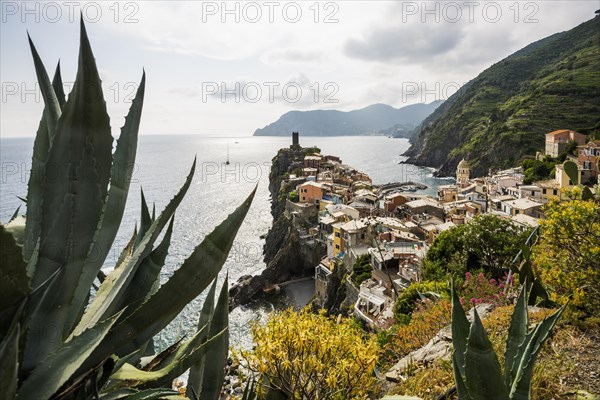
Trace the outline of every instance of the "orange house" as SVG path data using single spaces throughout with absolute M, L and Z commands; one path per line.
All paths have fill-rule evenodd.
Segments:
M 309 181 L 298 186 L 298 194 L 300 203 L 305 203 L 318 204 L 323 197 L 324 191 L 323 185 L 317 182 Z
M 556 159 L 568 146 L 569 142 L 575 141 L 579 145 L 585 144 L 586 139 L 586 135 L 570 130 L 557 130 L 546 134 L 545 150 L 545 154 L 550 156 Z
M 595 141 L 591 141 L 584 145 L 578 146 L 578 160 L 580 167 L 582 171 L 582 182 L 584 183 L 590 179 L 595 177 L 596 179 L 598 176 L 598 161 L 600 158 L 600 139 Z

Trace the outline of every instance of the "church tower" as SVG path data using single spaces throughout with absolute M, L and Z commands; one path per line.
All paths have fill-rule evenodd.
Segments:
M 457 184 L 460 185 L 466 184 L 468 182 L 470 174 L 470 168 L 468 162 L 464 159 L 462 159 L 459 163 L 457 168 L 456 175 Z

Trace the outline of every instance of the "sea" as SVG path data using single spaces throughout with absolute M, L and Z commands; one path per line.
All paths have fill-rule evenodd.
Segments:
M 175 224 L 168 257 L 160 281 L 165 282 L 205 236 L 243 201 L 257 184 L 258 190 L 246 219 L 240 229 L 219 280 L 219 286 L 228 272 L 230 285 L 243 275 L 259 274 L 264 268 L 263 253 L 264 237 L 272 224 L 268 180 L 271 161 L 279 149 L 291 145 L 291 137 L 255 137 L 243 136 L 217 137 L 194 135 L 140 135 L 136 162 L 125 212 L 115 243 L 103 268 L 107 273 L 113 268 L 120 251 L 127 242 L 140 218 L 140 193 L 142 189 L 148 203 L 155 204 L 157 213 L 163 208 L 182 185 L 195 157 L 197 161 L 195 176 L 189 191 L 175 214 Z M 431 169 L 400 163 L 406 159 L 401 154 L 409 148 L 408 140 L 388 138 L 384 136 L 300 137 L 300 144 L 305 147 L 318 146 L 323 153 L 339 156 L 344 163 L 368 174 L 375 184 L 412 181 L 423 183 L 429 187 L 421 193 L 435 194 L 437 186 L 449 183 L 447 179 L 433 178 Z M 20 205 L 22 214 L 26 207 L 18 197 L 25 197 L 31 165 L 33 138 L 1 138 L 0 144 L 1 181 L 0 200 L 0 218 L 5 224 Z M 246 307 L 237 307 L 230 315 L 230 344 L 234 347 L 248 348 L 252 345 L 250 327 L 254 321 L 264 321 L 276 305 L 263 301 Z M 185 309 L 155 340 L 158 350 L 165 348 L 179 338 L 193 331 L 196 327 L 199 313 L 205 294 L 203 293 Z M 230 163 L 225 165 L 228 155 Z

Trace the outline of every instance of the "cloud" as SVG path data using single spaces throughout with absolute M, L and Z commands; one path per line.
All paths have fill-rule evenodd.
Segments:
M 311 64 L 322 63 L 326 61 L 327 57 L 324 52 L 312 49 L 303 49 L 295 47 L 296 48 L 286 48 L 270 50 L 264 53 L 261 58 L 262 62 L 268 65 L 294 65 L 302 63 L 303 64 Z
M 349 39 L 344 46 L 344 52 L 349 57 L 369 61 L 415 63 L 420 63 L 430 61 L 439 56 L 449 52 L 458 46 L 464 38 L 465 34 L 461 27 L 456 24 L 449 25 L 435 24 L 430 27 L 420 26 L 420 30 L 411 25 L 399 24 L 374 29 L 367 33 L 363 39 Z

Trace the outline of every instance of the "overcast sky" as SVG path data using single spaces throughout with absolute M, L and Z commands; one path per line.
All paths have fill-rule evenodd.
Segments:
M 141 134 L 164 134 L 249 135 L 290 110 L 328 109 L 351 110 L 382 102 L 396 107 L 448 97 L 460 86 L 494 63 L 532 42 L 558 32 L 568 30 L 593 17 L 600 1 L 442 1 L 436 2 L 360 1 L 296 1 L 216 2 L 206 1 L 40 2 L 2 1 L 0 64 L 2 91 L 0 136 L 34 136 L 43 106 L 40 95 L 35 91 L 36 79 L 26 36 L 29 32 L 50 74 L 60 57 L 65 84 L 74 81 L 78 47 L 79 13 L 83 14 L 102 79 L 113 131 L 117 136 L 144 68 L 147 74 L 146 94 Z

